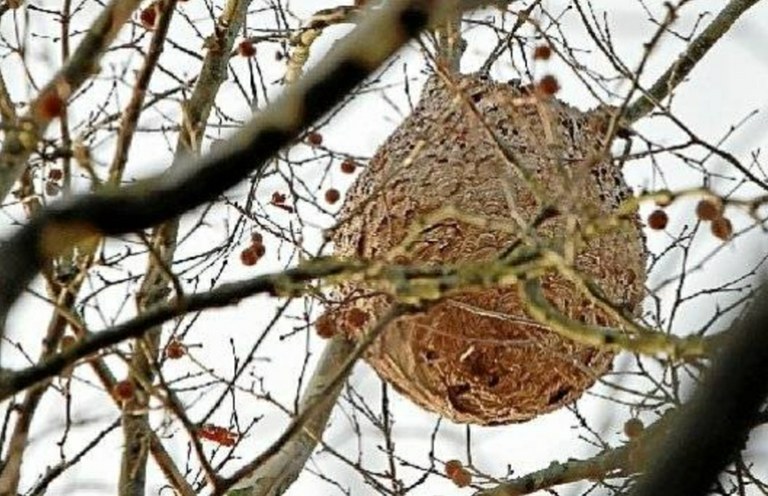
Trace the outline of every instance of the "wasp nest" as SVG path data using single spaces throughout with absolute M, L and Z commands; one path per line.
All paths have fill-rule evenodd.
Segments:
M 609 217 L 630 193 L 616 165 L 601 150 L 600 138 L 606 126 L 605 112 L 584 113 L 553 98 L 538 98 L 517 85 L 493 82 L 479 76 L 464 75 L 448 83 L 435 76 L 429 79 L 416 109 L 383 144 L 348 193 L 340 215 L 341 225 L 332 233 L 336 256 L 429 265 L 493 260 L 522 237 L 512 229 L 495 230 L 482 223 L 469 223 L 448 217 L 427 225 L 424 220 L 451 205 L 459 213 L 500 221 L 509 226 L 532 223 L 546 202 L 560 210 L 528 234 L 539 241 L 566 237 L 568 217 L 578 226 L 587 218 Z M 379 375 L 412 401 L 455 421 L 488 425 L 523 421 L 570 403 L 611 367 L 613 353 L 569 341 L 526 316 L 516 287 L 497 287 L 450 294 L 422 313 L 400 317 L 391 323 L 365 357 Z M 645 279 L 645 247 L 638 219 L 634 216 L 624 227 L 581 244 L 575 256 L 575 266 L 581 274 L 598 284 L 608 299 L 631 315 L 640 309 Z M 318 323 L 356 337 L 392 304 L 391 297 L 360 284 L 349 283 L 339 289 L 342 302 L 328 310 Z M 616 325 L 613 320 L 564 277 L 551 274 L 541 280 L 547 299 L 564 315 L 592 325 Z M 392 254 L 418 225 L 419 235 L 395 258 Z

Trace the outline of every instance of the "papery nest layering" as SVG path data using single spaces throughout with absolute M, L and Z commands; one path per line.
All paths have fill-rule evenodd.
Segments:
M 431 76 L 416 108 L 383 144 L 348 193 L 339 215 L 340 225 L 332 233 L 336 256 L 429 265 L 492 261 L 516 243 L 561 241 L 587 220 L 615 215 L 619 204 L 631 195 L 617 164 L 602 149 L 608 114 L 603 110 L 584 112 L 520 85 L 495 82 L 479 75 Z M 419 314 L 401 316 L 391 323 L 365 357 L 380 376 L 411 400 L 454 421 L 486 425 L 521 422 L 574 401 L 611 367 L 613 352 L 577 344 L 538 323 L 526 314 L 517 287 L 505 286 L 452 293 Z M 638 314 L 644 294 L 646 255 L 644 238 L 637 214 L 631 214 L 617 230 L 575 244 L 574 268 L 597 285 L 606 297 L 627 315 Z M 346 282 L 338 288 L 339 304 L 330 306 L 317 326 L 356 337 L 387 310 L 393 298 L 361 283 Z M 567 317 L 595 326 L 621 324 L 563 276 L 551 271 L 541 279 L 543 291 L 550 303 Z M 489 227 L 531 225 L 548 204 L 558 210 L 529 232 Z M 449 206 L 461 214 L 424 225 L 424 220 Z M 490 219 L 498 223 L 466 223 L 467 218 Z M 402 245 L 416 225 L 420 232 Z

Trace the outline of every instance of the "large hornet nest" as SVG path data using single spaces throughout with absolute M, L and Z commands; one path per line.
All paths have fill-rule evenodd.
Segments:
M 605 112 L 584 113 L 553 98 L 546 98 L 518 85 L 493 82 L 476 75 L 462 75 L 449 82 L 434 75 L 427 83 L 418 106 L 384 143 L 348 193 L 339 217 L 341 224 L 332 234 L 336 256 L 430 265 L 494 260 L 522 237 L 512 229 L 498 230 L 448 217 L 427 225 L 424 219 L 449 206 L 461 213 L 518 226 L 515 216 L 530 225 L 547 202 L 559 211 L 529 234 L 539 241 L 566 237 L 569 216 L 577 228 L 590 219 L 610 217 L 630 192 L 617 165 L 601 149 L 607 120 Z M 569 341 L 526 316 L 517 287 L 507 286 L 454 293 L 433 304 L 425 313 L 397 317 L 373 346 L 365 358 L 381 377 L 412 401 L 455 421 L 488 425 L 524 421 L 574 401 L 611 367 L 613 353 Z M 646 276 L 644 238 L 636 215 L 620 228 L 576 246 L 575 267 L 581 274 L 599 285 L 605 296 L 626 314 L 636 314 L 640 308 Z M 392 305 L 393 298 L 363 284 L 348 283 L 340 288 L 341 304 L 330 307 L 317 324 L 357 337 Z M 564 277 L 552 272 L 542 279 L 543 290 L 550 303 L 567 317 L 593 325 L 620 325 Z M 420 230 L 415 242 L 394 257 L 395 250 L 414 228 Z M 531 181 L 526 182 L 515 167 L 528 171 Z

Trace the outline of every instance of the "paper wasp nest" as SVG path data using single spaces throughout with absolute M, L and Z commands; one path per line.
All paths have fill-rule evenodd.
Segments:
M 582 218 L 608 217 L 630 192 L 611 158 L 598 158 L 600 143 L 596 142 L 606 126 L 605 114 L 582 112 L 555 99 L 537 99 L 519 87 L 472 76 L 455 76 L 452 88 L 434 75 L 427 83 L 418 106 L 377 151 L 366 170 L 356 180 L 339 215 L 341 225 L 332 233 L 336 256 L 384 261 L 416 225 L 423 224 L 425 217 L 450 205 L 460 212 L 515 225 L 513 214 L 530 224 L 541 207 L 530 187 L 515 170 L 512 160 L 530 173 L 542 199 L 563 212 L 542 223 L 533 235 L 540 240 L 566 236 L 566 214 Z M 455 421 L 488 425 L 524 421 L 573 401 L 611 367 L 612 352 L 578 345 L 536 323 L 523 312 L 516 287 L 501 287 L 454 294 L 439 301 L 425 313 L 401 317 L 392 322 L 365 357 L 382 378 L 419 405 Z M 630 314 L 638 312 L 643 296 L 646 254 L 640 225 L 636 216 L 620 229 L 593 239 L 576 254 L 576 268 L 599 285 L 606 296 Z M 394 262 L 436 264 L 492 260 L 519 238 L 518 233 L 481 227 L 450 218 L 422 227 L 416 241 Z M 393 300 L 364 286 L 349 283 L 339 289 L 342 303 L 329 309 L 318 323 L 354 337 L 384 313 Z M 563 277 L 550 275 L 543 278 L 544 294 L 563 314 L 591 325 L 617 324 Z

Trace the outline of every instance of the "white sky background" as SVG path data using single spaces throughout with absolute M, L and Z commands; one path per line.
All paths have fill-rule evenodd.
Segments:
M 674 103 L 675 114 L 703 139 L 716 144 L 733 125 L 758 110 L 722 147 L 748 163 L 749 153 L 765 145 L 768 127 L 766 83 L 768 79 L 768 2 L 754 7 L 705 58 L 678 91 Z M 575 417 L 564 409 L 523 424 L 491 428 L 472 427 L 472 455 L 476 468 L 501 478 L 509 465 L 518 475 L 546 466 L 552 461 L 591 454 L 595 450 L 580 440 Z M 411 47 L 400 54 L 383 79 L 395 85 L 384 93 L 374 91 L 354 101 L 321 130 L 327 148 L 368 158 L 407 113 L 408 105 L 402 90 L 403 74 L 408 75 L 414 100 L 425 77 L 423 56 Z M 196 320 L 183 318 L 181 328 L 195 324 L 184 342 L 199 345 L 190 352 L 205 365 L 224 375 L 232 373 L 232 343 L 240 356 L 245 355 L 274 314 L 281 301 L 256 296 L 232 308 L 204 313 Z M 303 321 L 287 318 L 269 334 L 251 373 L 264 379 L 264 387 L 285 405 L 292 406 L 307 347 L 312 350 L 309 371 L 324 343 L 309 329 L 282 340 L 278 338 Z M 80 463 L 52 485 L 48 494 L 114 494 L 122 439 L 118 429 Z M 73 453 L 119 414 L 87 367 L 79 367 L 73 389 L 72 418 L 84 425 L 74 429 L 64 451 Z M 630 67 L 635 67 L 642 54 L 642 45 L 656 30 L 639 2 L 602 1 L 594 1 L 595 10 L 608 13 L 616 50 Z M 691 292 L 747 272 L 765 251 L 766 237 L 755 231 L 723 247 L 702 270 L 692 273 L 684 292 Z M 396 452 L 414 464 L 428 465 L 429 435 L 437 419 L 391 392 Z M 59 438 L 64 409 L 61 394 L 50 391 L 36 417 L 23 487 L 30 487 L 44 466 L 58 461 L 54 440 Z M 237 453 L 244 457 L 254 456 L 277 436 L 288 420 L 277 408 L 240 394 L 237 414 L 244 425 L 254 416 L 264 416 Z M 246 224 L 237 231 L 243 242 L 227 253 L 222 282 L 280 270 L 293 261 L 291 249 L 266 236 L 267 256 L 251 269 L 239 264 L 239 252 L 246 244 L 252 225 Z M 700 186 L 702 176 L 680 162 L 659 163 L 663 177 L 645 162 L 632 165 L 625 173 L 632 187 L 655 189 Z M 29 29 L 38 35 L 29 39 L 31 74 L 37 86 L 48 80 L 59 59 L 54 35 L 59 27 L 49 20 L 32 14 Z M 32 357 L 38 355 L 40 335 L 50 316 L 50 306 L 28 295 L 18 304 L 10 322 L 10 337 L 21 342 Z M 160 134 L 142 133 L 134 142 L 128 165 L 129 177 L 145 176 L 168 165 L 172 148 Z M 217 207 L 205 216 L 209 224 L 181 246 L 177 258 L 196 255 L 222 242 L 239 217 L 234 209 Z M 98 295 L 103 315 L 90 305 L 85 314 L 93 331 L 130 318 L 134 313 L 131 288 L 121 284 Z M 608 441 L 617 441 L 626 413 L 604 400 L 586 395 L 578 404 L 583 415 Z M 585 110 L 596 103 L 566 65 L 554 61 L 534 65 L 535 75 L 556 74 L 563 88 L 558 98 Z M 325 453 L 314 457 L 307 467 L 339 482 L 354 495 L 375 494 L 355 472 Z M 324 441 L 355 460 L 360 446 L 350 427 L 351 406 L 344 401 L 336 410 Z M 715 303 L 724 304 L 740 295 L 720 294 L 713 298 L 698 299 L 682 307 L 673 328 L 683 334 L 711 317 Z M 671 206 L 668 233 L 649 232 L 649 248 L 658 253 L 687 224 L 693 224 L 694 199 Z M 466 461 L 465 428 L 443 421 L 434 456 L 441 461 L 457 458 Z M 318 162 L 300 172 L 314 193 L 332 186 L 344 191 L 354 178 L 341 174 L 336 163 L 326 176 L 324 164 Z M 469 48 L 462 65 L 463 72 L 475 71 L 496 41 L 487 29 L 476 28 L 468 36 Z M 667 35 L 651 59 L 642 83 L 648 84 L 673 61 L 686 44 Z M 25 100 L 33 92 L 15 56 L 7 56 L 1 67 L 14 100 Z M 380 383 L 368 366 L 359 363 L 350 382 L 372 407 L 379 408 Z M 363 422 L 363 464 L 370 469 L 387 469 L 380 436 Z M 332 217 L 305 206 L 301 211 L 306 224 L 302 230 L 307 248 L 317 248 L 321 228 L 332 225 Z M 246 119 L 250 110 L 232 79 L 223 86 L 217 102 L 228 115 Z M 723 2 L 696 0 L 683 9 L 674 29 L 687 34 L 700 13 L 717 11 Z M 340 494 L 340 490 L 306 471 L 287 494 Z M 179 75 L 194 75 L 199 65 L 195 60 L 168 46 L 160 64 Z M 680 133 L 659 119 L 644 119 L 636 128 L 664 144 L 680 140 Z M 561 22 L 571 46 L 593 48 L 574 10 L 564 14 Z M 273 58 L 277 45 L 258 45 L 258 60 L 269 84 L 282 76 L 285 67 Z M 179 121 L 179 106 L 167 103 L 144 114 L 144 126 L 169 125 Z M 201 44 L 181 17 L 175 18 L 170 39 L 202 54 Z M 471 494 L 436 476 L 412 493 L 418 495 Z M 310 64 L 320 61 L 333 42 L 351 28 L 343 26 L 329 28 L 314 46 Z M 184 434 L 174 427 L 161 432 L 176 433 L 165 445 L 182 467 L 188 455 Z M 301 0 L 290 3 L 291 10 L 302 20 L 318 9 L 338 5 L 328 1 Z M 680 258 L 672 255 L 651 274 L 649 285 L 681 271 Z M 698 236 L 692 258 L 701 259 L 723 244 L 704 233 Z M 263 206 L 283 183 L 276 176 L 261 182 L 255 196 Z M 115 279 L 143 270 L 144 256 L 130 258 L 125 271 L 103 270 L 103 276 Z M 93 109 L 93 99 L 77 100 L 70 109 L 72 123 L 83 121 Z M 135 74 L 128 70 L 110 111 L 124 107 Z M 201 397 L 193 392 L 183 397 L 195 402 L 189 416 L 201 415 L 217 395 Z M 607 61 L 596 52 L 579 58 L 593 71 L 609 71 Z M 131 52 L 122 50 L 108 56 L 102 65 L 104 75 L 126 60 Z M 4 366 L 23 366 L 26 359 L 7 345 L 2 346 Z M 178 4 L 193 19 L 207 19 L 201 0 Z M 516 76 L 506 56 L 495 65 L 492 76 L 502 80 Z M 164 369 L 167 378 L 179 377 L 191 369 L 186 358 Z M 253 12 L 247 27 L 275 26 L 269 14 Z M 164 481 L 150 459 L 150 494 L 157 494 Z M 75 24 L 84 27 L 97 11 L 97 4 L 89 1 Z M 2 36 L 15 37 L 13 14 L 7 13 L 0 22 Z M 96 157 L 109 160 L 114 141 L 97 141 Z M 247 85 L 247 62 L 235 57 L 230 66 Z M 156 74 L 151 90 L 159 91 L 175 83 L 164 74 Z M 0 217 L 0 233 L 7 233 L 21 216 L 17 208 L 15 217 Z M 300 317 L 305 308 L 317 316 L 318 308 L 296 302 L 287 314 Z M 188 290 L 207 291 L 214 270 L 202 274 L 199 286 L 189 285 Z M 297 219 L 266 207 L 269 215 L 284 225 Z M 287 154 L 310 157 L 318 152 L 299 144 Z M 243 204 L 248 189 L 237 187 L 226 196 Z M 210 421 L 229 426 L 228 405 Z M 548 1 L 549 12 L 561 12 L 567 1 Z M 732 213 L 736 228 L 748 226 L 745 214 Z M 648 0 L 645 5 L 659 15 L 663 10 L 662 1 Z M 125 250 L 126 242 L 111 242 L 106 253 Z M 38 0 L 30 3 L 58 10 L 59 2 Z M 159 410 L 152 419 L 157 427 L 167 417 Z M 662 302 L 671 297 L 674 285 L 660 292 Z M 709 172 L 728 168 L 712 159 Z M 278 94 L 282 86 L 275 83 L 267 89 L 270 95 Z M 139 54 L 132 51 L 132 68 L 142 63 Z M 126 370 L 116 358 L 110 362 L 118 373 Z M 189 387 L 206 381 L 199 377 L 185 380 Z M 727 192 L 730 183 L 722 181 L 712 187 Z M 202 21 L 196 27 L 207 34 L 210 22 Z M 413 481 L 420 472 L 401 469 Z M 615 367 L 628 363 L 629 356 L 618 358 Z M 253 0 L 254 9 L 264 6 L 259 0 Z M 209 126 L 209 136 L 220 132 Z M 742 195 L 756 193 L 744 187 Z

